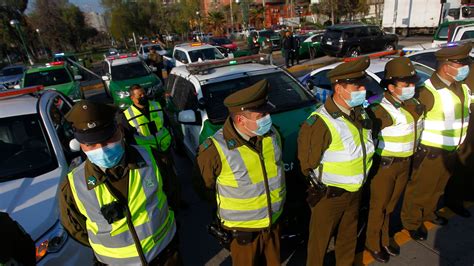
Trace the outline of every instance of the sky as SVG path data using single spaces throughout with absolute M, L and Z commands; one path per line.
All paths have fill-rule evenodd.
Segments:
M 82 11 L 87 12 L 93 12 L 91 11 L 102 13 L 104 12 L 104 10 L 100 3 L 100 0 L 69 0 L 69 2 L 74 4 L 78 6 Z M 34 0 L 30 0 L 28 3 L 28 7 L 26 11 L 26 13 L 28 13 L 32 11 L 34 6 Z

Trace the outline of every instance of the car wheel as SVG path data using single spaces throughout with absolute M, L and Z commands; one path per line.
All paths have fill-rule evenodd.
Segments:
M 350 48 L 347 53 L 347 57 L 356 57 L 360 56 L 360 49 L 357 47 L 352 47 L 354 48 Z
M 385 46 L 385 50 L 388 51 L 392 51 L 396 49 L 396 45 L 392 43 L 387 44 Z

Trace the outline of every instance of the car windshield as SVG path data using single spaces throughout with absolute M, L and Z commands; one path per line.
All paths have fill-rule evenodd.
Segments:
M 222 45 L 229 44 L 233 43 L 228 39 L 226 38 L 212 38 L 211 40 L 218 45 Z
M 195 62 L 199 60 L 199 57 L 202 61 L 207 60 L 224 59 L 224 57 L 216 48 L 212 47 L 213 48 L 208 48 L 196 50 L 189 51 L 189 56 L 191 60 L 191 62 Z
M 342 31 L 338 30 L 327 30 L 324 37 L 327 38 L 335 40 L 333 39 L 339 39 L 341 37 L 342 33 Z
M 314 102 L 314 98 L 295 81 L 288 75 L 281 71 L 275 71 L 277 72 L 254 75 L 213 83 L 207 84 L 202 87 L 206 104 L 206 108 L 207 114 L 211 122 L 216 123 L 220 123 L 224 121 L 229 113 L 223 103 L 225 98 L 232 93 L 248 87 L 263 79 L 267 79 L 270 85 L 268 99 L 276 108 L 273 112 L 278 112 L 290 109 L 299 108 L 303 107 L 306 104 Z
M 447 25 L 443 26 L 441 26 L 438 30 L 437 37 L 442 40 L 443 39 L 447 39 L 448 37 L 449 26 Z
M 157 44 L 156 45 L 148 46 L 144 46 L 143 49 L 144 53 L 148 53 L 151 46 L 152 47 L 157 51 L 159 51 L 163 50 L 161 46 Z
M 461 12 L 463 18 L 470 18 L 474 17 L 474 6 L 465 6 L 467 7 L 462 7 Z
M 19 75 L 23 73 L 23 69 L 20 67 L 15 67 L 13 68 L 7 68 L 0 71 L 0 76 L 8 76 Z
M 142 62 L 134 62 L 136 63 L 131 63 L 113 66 L 112 65 L 111 71 L 112 79 L 115 80 L 124 80 L 136 78 L 146 76 L 150 74 L 150 73 L 145 67 Z
M 25 74 L 25 80 L 24 85 L 25 87 L 38 85 L 49 86 L 67 83 L 71 82 L 71 79 L 65 68 L 59 68 L 61 69 L 48 70 Z
M 272 31 L 263 31 L 259 32 L 259 34 L 260 37 L 271 38 L 273 37 L 274 38 L 278 37 L 279 39 L 279 35 L 276 32 Z
M 38 115 L 34 114 L 18 116 L 3 118 L 0 119 L 0 182 L 10 180 L 16 178 L 31 177 L 35 177 L 50 171 L 58 166 L 51 148 L 45 134 L 45 130 L 41 125 Z

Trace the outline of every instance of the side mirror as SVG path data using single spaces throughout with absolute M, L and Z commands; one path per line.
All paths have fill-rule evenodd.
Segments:
M 106 75 L 104 76 L 102 76 L 102 80 L 105 81 L 109 81 L 110 79 L 110 77 Z
M 206 107 L 206 100 L 204 98 L 200 98 L 198 101 L 198 108 L 202 110 L 204 110 Z
M 80 75 L 75 75 L 74 78 L 76 80 L 82 80 L 82 76 Z
M 189 63 L 187 59 L 183 59 L 180 61 L 184 64 L 188 64 Z
M 20 87 L 21 89 L 20 84 L 16 84 L 15 86 L 14 84 L 14 89 L 20 89 Z
M 178 122 L 182 124 L 196 125 L 200 125 L 201 123 L 200 119 L 201 121 L 200 113 L 193 110 L 183 110 L 185 111 L 180 111 L 178 114 Z M 197 116 L 197 115 L 199 114 L 199 120 Z

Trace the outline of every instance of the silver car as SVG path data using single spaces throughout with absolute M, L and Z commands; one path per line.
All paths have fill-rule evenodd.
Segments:
M 37 265 L 92 265 L 93 254 L 91 249 L 80 244 L 70 237 L 59 221 L 59 213 L 57 196 L 60 188 L 60 184 L 70 170 L 81 163 L 81 154 L 69 150 L 69 142 L 73 137 L 72 128 L 63 117 L 71 107 L 71 102 L 67 97 L 56 91 L 47 90 L 39 96 L 38 87 L 0 92 L 0 158 L 0 211 L 6 212 L 23 227 L 35 242 Z

